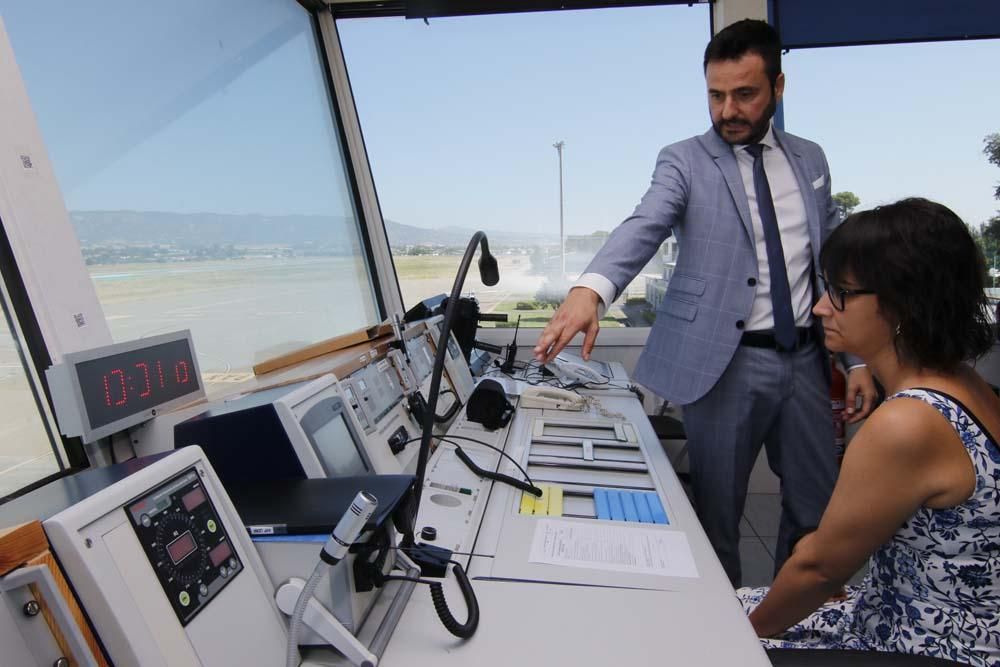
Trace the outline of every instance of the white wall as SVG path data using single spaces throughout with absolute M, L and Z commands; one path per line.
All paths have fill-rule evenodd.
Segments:
M 748 18 L 767 20 L 767 0 L 718 0 L 713 6 L 713 21 L 716 32 L 737 21 Z
M 49 352 L 55 363 L 66 353 L 108 344 L 113 341 L 88 273 L 51 164 L 3 23 L 0 18 L 0 100 L 4 101 L 0 127 L 0 217 L 11 244 L 23 280 Z

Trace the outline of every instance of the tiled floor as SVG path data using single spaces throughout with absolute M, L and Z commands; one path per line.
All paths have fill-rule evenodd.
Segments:
M 743 565 L 743 586 L 768 586 L 774 577 L 774 546 L 778 539 L 778 522 L 781 517 L 781 497 L 771 493 L 752 493 L 747 495 L 747 504 L 743 511 L 743 519 L 740 523 L 740 559 Z
M 771 584 L 774 572 L 774 554 L 780 517 L 780 496 L 776 494 L 748 494 L 740 531 L 741 538 L 740 549 L 743 574 L 743 586 L 762 586 Z
M 776 494 L 748 494 L 740 530 L 741 537 L 740 548 L 744 586 L 761 586 L 768 585 L 773 581 L 774 567 L 774 555 L 780 519 L 780 496 Z M 865 574 L 863 570 L 850 579 L 850 584 L 859 584 Z

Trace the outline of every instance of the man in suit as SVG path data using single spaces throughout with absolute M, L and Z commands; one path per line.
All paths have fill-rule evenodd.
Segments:
M 704 63 L 712 130 L 660 150 L 650 187 L 631 216 L 614 230 L 543 332 L 533 353 L 539 361 L 550 361 L 578 332 L 585 332 L 583 355 L 588 358 L 598 332 L 600 315 L 638 273 L 670 234 L 677 236 L 678 261 L 635 373 L 635 379 L 668 401 L 681 405 L 689 448 L 693 491 L 699 518 L 734 586 L 740 586 L 739 529 L 751 469 L 763 442 L 771 469 L 781 478 L 782 513 L 774 565 L 778 571 L 799 535 L 816 526 L 831 494 L 837 472 L 833 443 L 834 431 L 829 392 L 830 367 L 822 341 L 822 325 L 810 312 L 821 288 L 816 274 L 820 245 L 840 221 L 832 199 L 828 164 L 819 145 L 773 128 L 770 122 L 784 89 L 778 34 L 765 21 L 743 20 L 720 31 L 707 46 Z M 857 421 L 869 413 L 876 390 L 865 366 L 851 368 L 848 381 L 849 421 Z M 864 397 L 861 409 L 853 409 L 858 395 Z

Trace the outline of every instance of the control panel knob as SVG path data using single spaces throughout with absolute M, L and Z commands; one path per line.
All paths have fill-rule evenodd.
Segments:
M 424 526 L 421 531 L 421 538 L 429 542 L 435 541 L 437 537 L 437 531 L 435 527 L 429 526 Z

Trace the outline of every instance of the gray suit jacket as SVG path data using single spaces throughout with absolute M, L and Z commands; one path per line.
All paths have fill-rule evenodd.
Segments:
M 700 399 L 713 387 L 733 358 L 753 303 L 758 270 L 749 205 L 734 150 L 711 129 L 704 134 L 666 147 L 660 151 L 650 187 L 631 216 L 615 229 L 585 271 L 604 275 L 615 285 L 619 293 L 634 278 L 668 236 L 675 234 L 678 245 L 678 261 L 636 370 L 635 379 L 669 401 L 684 405 Z M 830 172 L 823 150 L 816 144 L 774 128 L 774 135 L 789 160 L 804 201 L 814 268 L 814 294 L 821 294 L 816 275 L 820 246 L 840 221 L 831 196 Z

